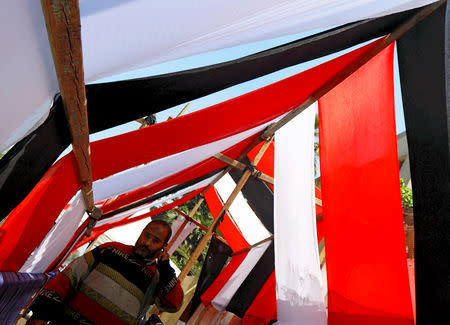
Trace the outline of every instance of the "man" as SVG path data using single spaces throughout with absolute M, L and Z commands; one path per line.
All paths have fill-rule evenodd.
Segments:
M 45 287 L 31 307 L 33 314 L 27 325 L 51 324 L 119 324 L 139 324 L 140 318 L 147 311 L 150 304 L 155 302 L 162 311 L 175 312 L 180 308 L 183 300 L 183 292 L 174 271 L 169 264 L 169 256 L 165 249 L 172 233 L 170 225 L 160 219 L 149 223 L 143 230 L 134 247 L 115 242 L 104 244 L 76 259 L 52 280 Z

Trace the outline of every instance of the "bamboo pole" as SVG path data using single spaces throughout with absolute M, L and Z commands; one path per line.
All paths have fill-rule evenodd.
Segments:
M 254 244 L 247 247 L 236 252 L 232 253 L 232 256 L 235 256 L 245 252 L 264 243 L 274 239 L 274 235 L 272 235 Z
M 180 111 L 176 117 L 180 117 L 183 113 L 184 114 L 187 109 L 190 105 L 190 103 L 186 104 L 188 105 L 184 105 L 186 106 Z
M 199 222 L 193 218 L 185 214 L 180 210 L 176 208 L 172 209 L 186 218 L 186 220 L 191 222 L 206 232 L 208 229 L 207 227 L 203 225 Z M 227 245 L 228 245 L 227 241 L 223 238 L 220 236 L 216 234 L 218 233 L 213 232 L 213 237 L 214 237 L 222 242 Z
M 213 231 L 218 224 L 221 220 L 222 216 L 228 209 L 249 178 L 251 173 L 248 169 L 243 174 L 241 178 L 236 185 L 235 189 L 233 191 L 218 214 L 214 221 L 208 229 L 206 233 L 192 254 L 187 263 L 181 272 L 178 278 L 182 283 L 189 272 L 204 249 L 212 236 Z M 272 139 L 270 137 L 263 145 L 257 154 L 253 161 L 254 166 L 257 164 L 268 147 Z
M 214 154 L 214 158 L 223 162 L 234 168 L 235 168 L 241 171 L 244 171 L 247 167 L 244 163 L 240 162 L 222 154 L 223 153 L 219 153 L 215 155 Z M 272 185 L 274 184 L 274 179 L 271 177 L 255 169 L 255 171 L 251 173 L 253 177 L 260 179 L 260 180 Z
M 86 207 L 92 219 L 98 219 L 101 215 L 101 210 L 94 206 L 92 187 L 92 178 L 89 141 L 89 133 L 87 113 L 87 104 L 85 88 L 81 38 L 81 27 L 78 0 L 41 0 L 41 5 L 44 16 L 58 82 L 71 135 L 73 152 L 77 163 L 80 185 Z M 91 225 L 96 221 L 92 220 Z

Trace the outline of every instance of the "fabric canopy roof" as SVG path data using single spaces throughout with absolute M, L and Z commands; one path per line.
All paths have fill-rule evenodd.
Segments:
M 306 0 L 284 3 L 274 0 L 224 3 L 217 1 L 207 3 L 197 2 L 187 4 L 182 1 L 166 3 L 141 0 L 119 1 L 98 0 L 80 2 L 85 81 L 89 83 L 101 77 L 108 76 L 157 63 L 256 41 L 343 24 L 367 18 L 381 16 L 418 7 L 435 1 L 431 0 L 399 0 L 394 3 L 388 0 L 366 1 L 342 0 L 324 1 Z M 58 88 L 43 18 L 39 3 L 20 0 L 11 4 L 1 3 L 0 8 L 2 15 L 2 44 L 8 44 L 0 55 L 3 75 L 1 89 L 9 89 L 0 95 L 0 106 L 4 112 L 0 130 L 0 151 L 4 151 L 42 123 L 46 117 Z M 27 89 L 27 96 L 22 96 L 22 89 Z

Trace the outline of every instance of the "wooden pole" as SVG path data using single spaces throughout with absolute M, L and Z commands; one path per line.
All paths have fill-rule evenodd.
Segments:
M 87 113 L 87 105 L 84 80 L 84 75 L 82 55 L 80 19 L 78 0 L 41 0 L 41 4 L 46 24 L 50 45 L 52 52 L 55 68 L 67 118 L 72 138 L 73 151 L 77 162 L 79 179 L 81 184 L 81 188 L 86 205 L 88 211 L 92 211 L 94 207 L 92 188 L 92 177 L 90 159 L 89 136 Z
M 187 221 L 189 221 L 193 223 L 200 228 L 206 232 L 208 229 L 207 227 L 203 225 L 199 222 L 193 218 L 185 214 L 180 210 L 176 208 L 173 209 L 173 210 L 185 217 Z M 214 232 L 212 233 L 213 237 L 214 237 L 222 242 L 227 245 L 229 245 L 228 244 L 225 239 L 221 237 Z
M 88 235 L 95 222 L 101 215 L 101 209 L 95 208 L 92 189 L 92 178 L 89 141 L 89 133 L 87 113 L 87 104 L 84 79 L 81 38 L 81 27 L 78 0 L 41 0 L 41 5 L 44 16 L 58 82 L 71 135 L 73 152 L 77 163 L 80 185 L 86 208 L 91 218 L 87 231 Z
M 176 117 L 180 117 L 183 113 L 184 114 L 187 109 L 190 105 L 190 103 L 186 104 L 188 105 L 184 105 L 186 106 L 180 111 Z
M 243 174 L 241 178 L 236 185 L 235 189 L 233 191 L 218 214 L 214 221 L 208 229 L 206 233 L 192 254 L 187 263 L 181 272 L 178 278 L 181 282 L 183 281 L 191 269 L 206 246 L 212 236 L 213 231 L 218 224 L 221 220 L 222 215 L 227 211 L 229 207 L 232 203 L 247 181 L 251 174 L 250 170 L 246 170 Z M 270 137 L 263 145 L 257 154 L 253 161 L 254 166 L 257 164 L 268 147 L 272 139 Z
M 274 235 L 271 235 L 271 236 L 264 239 L 252 245 L 240 250 L 236 252 L 232 253 L 232 256 L 238 255 L 252 249 L 253 248 L 262 244 L 266 242 L 274 239 Z
M 223 153 L 219 153 L 213 156 L 215 158 L 227 164 L 232 167 L 237 169 L 241 171 L 244 171 L 247 167 L 245 164 L 239 161 L 233 159 L 222 154 Z M 255 169 L 255 170 L 256 171 L 252 172 L 252 176 L 257 178 L 269 184 L 273 185 L 275 180 L 271 177 Z

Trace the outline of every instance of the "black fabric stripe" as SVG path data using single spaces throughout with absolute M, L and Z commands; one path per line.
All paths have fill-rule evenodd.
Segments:
M 226 309 L 226 310 L 231 312 L 242 318 L 249 307 L 273 271 L 274 269 L 274 244 L 272 242 L 246 279 L 239 288 L 231 300 Z
M 263 182 L 253 177 L 250 177 L 244 186 L 241 191 L 245 198 L 246 198 L 247 202 L 266 228 L 270 233 L 274 233 L 274 228 L 273 213 L 274 209 L 273 202 L 273 193 L 271 189 Z M 237 183 L 244 173 L 236 169 L 232 169 L 229 173 L 235 182 Z M 250 163 L 249 159 L 246 157 L 241 161 L 247 165 Z
M 450 252 L 449 234 L 450 230 L 450 86 L 449 68 L 450 60 L 449 54 L 450 48 L 449 34 L 450 28 L 450 6 L 448 2 L 398 40 L 398 53 L 406 127 L 410 159 L 414 207 L 415 253 L 415 268 L 417 324 L 450 324 L 450 284 L 449 280 L 450 268 L 449 260 Z
M 150 111 L 155 112 L 192 100 L 249 80 L 274 72 L 287 67 L 330 54 L 388 33 L 413 14 L 416 10 L 409 11 L 380 18 L 367 20 L 350 24 L 306 38 L 238 59 L 214 65 L 178 72 L 146 78 L 91 85 L 87 86 L 87 94 L 89 114 L 89 126 L 92 133 L 121 124 L 148 115 Z
M 88 119 L 90 133 L 101 131 L 163 110 L 261 76 L 344 49 L 390 32 L 406 19 L 413 15 L 418 9 L 350 24 L 284 45 L 239 59 L 205 67 L 145 78 L 98 84 L 87 85 Z M 53 107 L 58 116 L 52 115 L 46 120 L 47 126 L 40 126 L 26 141 L 20 142 L 14 146 L 11 153 L 0 160 L 0 196 L 3 202 L 0 212 L 0 219 L 4 218 L 16 205 L 24 199 L 49 167 L 67 146 L 70 140 L 67 130 L 67 123 L 61 121 L 60 115 L 63 111 L 62 102 L 58 100 Z
M 61 97 L 58 96 L 45 122 L 36 130 L 14 145 L 5 155 L 0 161 L 0 196 L 2 199 L 2 204 L 0 204 L 0 220 L 7 216 L 26 196 L 33 188 L 58 157 L 67 147 L 70 143 L 70 134 L 67 125 L 64 110 L 57 107 L 62 104 Z
M 197 283 L 195 294 L 194 294 L 190 308 L 190 312 L 189 319 L 197 308 L 201 301 L 200 297 L 206 290 L 214 281 L 220 273 L 228 259 L 231 255 L 232 251 L 230 247 L 214 237 L 212 237 L 208 251 L 206 255 L 204 264 L 203 264 L 199 279 Z

